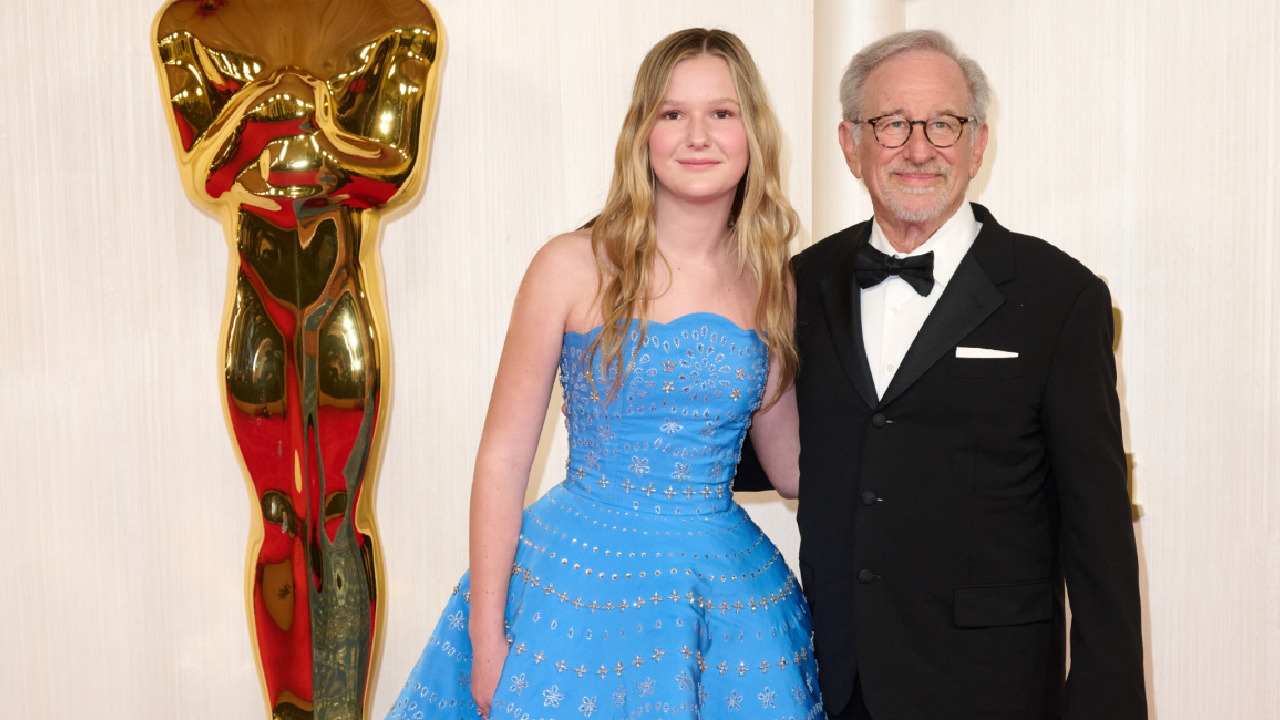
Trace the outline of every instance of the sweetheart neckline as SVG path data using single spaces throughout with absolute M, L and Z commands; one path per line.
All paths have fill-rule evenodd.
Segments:
M 728 318 L 712 311 L 693 311 L 664 322 L 662 321 L 648 320 L 646 324 L 660 326 L 669 326 L 694 317 L 703 316 L 708 316 L 719 319 L 739 332 L 758 335 L 757 330 L 744 328 Z M 599 331 L 604 326 L 602 324 L 582 332 L 570 330 L 565 330 L 563 335 L 589 336 Z

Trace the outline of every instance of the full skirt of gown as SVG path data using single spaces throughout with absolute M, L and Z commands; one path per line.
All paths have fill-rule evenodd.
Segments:
M 560 372 L 568 416 L 570 452 L 565 480 L 525 510 L 505 610 L 510 649 L 489 714 L 494 720 L 582 720 L 702 718 L 803 719 L 824 718 L 812 654 L 810 614 L 799 587 L 774 545 L 733 499 L 730 485 L 752 412 L 759 407 L 768 371 L 767 347 L 757 334 L 712 313 L 694 313 L 667 323 L 648 322 L 626 379 L 611 400 L 612 378 L 587 350 L 594 333 L 565 333 Z M 464 575 L 387 718 L 424 720 L 480 717 L 470 694 L 469 578 Z M 623 346 L 628 360 L 641 335 L 634 323 Z

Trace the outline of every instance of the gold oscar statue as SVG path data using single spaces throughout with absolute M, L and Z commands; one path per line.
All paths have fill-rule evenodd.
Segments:
M 274 718 L 352 719 L 365 718 L 381 629 L 382 565 L 374 519 L 372 486 L 380 450 L 389 355 L 376 247 L 380 215 L 414 197 L 424 178 L 443 42 L 438 15 L 423 0 L 171 0 L 157 14 L 152 31 L 154 54 L 178 165 L 187 195 L 222 220 L 232 252 L 223 325 L 225 418 L 254 504 L 245 578 L 249 624 L 269 715 Z

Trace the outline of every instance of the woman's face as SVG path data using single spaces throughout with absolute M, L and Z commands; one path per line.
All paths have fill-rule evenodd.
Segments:
M 738 185 L 747 169 L 749 157 L 748 141 L 736 90 L 726 60 L 712 55 L 701 55 L 678 62 L 674 67 L 666 95 L 649 138 L 650 161 L 657 181 L 657 196 L 701 204 L 723 201 L 731 204 Z

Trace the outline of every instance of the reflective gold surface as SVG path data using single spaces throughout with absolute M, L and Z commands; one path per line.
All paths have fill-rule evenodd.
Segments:
M 364 718 L 380 632 L 381 562 L 373 511 L 372 483 L 380 447 L 388 355 L 376 247 L 380 215 L 415 195 L 424 177 L 443 41 L 435 10 L 421 0 L 175 0 L 162 7 L 153 25 L 154 54 L 182 182 L 191 199 L 222 219 L 232 253 L 223 326 L 224 414 L 254 502 L 246 582 L 249 619 L 269 716 L 283 718 Z

